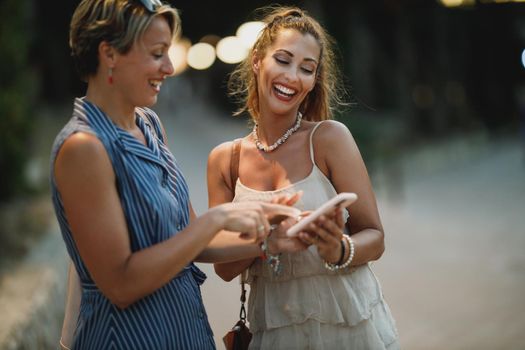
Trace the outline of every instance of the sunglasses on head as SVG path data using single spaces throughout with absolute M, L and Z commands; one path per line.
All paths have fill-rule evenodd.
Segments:
M 142 4 L 149 12 L 154 13 L 158 7 L 162 6 L 162 4 L 160 0 L 140 0 L 140 1 Z

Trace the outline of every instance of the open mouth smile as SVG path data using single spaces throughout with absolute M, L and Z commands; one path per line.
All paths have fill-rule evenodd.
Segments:
M 162 84 L 162 80 L 155 80 L 151 79 L 153 80 L 149 80 L 149 84 L 155 91 L 159 92 Z
M 273 89 L 277 96 L 285 99 L 288 100 L 290 99 L 297 94 L 297 91 L 280 84 L 273 84 Z

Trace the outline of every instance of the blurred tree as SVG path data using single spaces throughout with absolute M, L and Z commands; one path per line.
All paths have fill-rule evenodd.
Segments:
M 74 11 L 80 0 L 71 1 L 60 1 L 60 6 L 52 5 L 46 1 L 35 1 L 35 11 L 39 14 L 35 18 L 34 24 L 36 28 L 34 44 L 32 48 L 31 56 L 33 57 L 32 63 L 38 71 L 39 75 L 39 82 L 40 90 L 39 99 L 41 103 L 50 104 L 65 103 L 69 105 L 74 96 L 79 96 L 85 93 L 85 84 L 81 82 L 76 73 L 71 60 L 69 47 L 68 43 L 69 39 L 69 24 Z
M 352 84 L 351 95 L 355 104 L 352 113 L 343 114 L 342 119 L 358 132 L 356 137 L 364 140 L 365 151 L 375 155 L 385 150 L 389 154 L 398 147 L 435 138 L 444 138 L 453 133 L 485 129 L 490 132 L 513 127 L 517 122 L 516 89 L 525 81 L 525 71 L 519 65 L 519 57 L 523 44 L 520 40 L 519 27 L 525 27 L 525 7 L 521 4 L 500 4 L 477 1 L 472 7 L 460 8 L 446 8 L 437 1 L 395 0 L 382 0 L 373 2 L 350 1 L 335 5 L 331 2 L 323 2 L 324 17 L 329 30 L 337 40 L 343 56 L 344 70 Z
M 1 113 L 0 122 L 0 202 L 3 202 L 26 189 L 24 168 L 28 155 L 29 146 L 28 142 L 32 126 L 31 116 L 35 102 L 36 91 L 34 73 L 28 65 L 28 59 L 32 38 L 32 28 L 31 24 L 32 10 L 32 1 L 4 0 L 0 3 L 0 13 L 4 14 L 0 25 L 0 57 L 2 61 L 0 65 L 0 109 Z

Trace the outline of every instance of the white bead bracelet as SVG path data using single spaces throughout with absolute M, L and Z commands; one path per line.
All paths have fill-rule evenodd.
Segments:
M 350 250 L 349 255 L 346 261 L 340 265 L 329 263 L 325 261 L 325 268 L 331 271 L 334 271 L 348 267 L 351 263 L 354 257 L 355 249 L 354 241 L 353 240 L 349 235 L 345 234 L 343 234 L 343 238 L 341 243 L 344 244 L 344 240 L 348 241 L 349 248 Z

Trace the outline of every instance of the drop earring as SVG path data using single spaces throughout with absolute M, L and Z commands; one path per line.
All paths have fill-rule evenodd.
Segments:
M 111 86 L 113 83 L 113 68 L 109 68 L 108 73 L 108 82 Z

